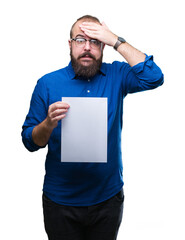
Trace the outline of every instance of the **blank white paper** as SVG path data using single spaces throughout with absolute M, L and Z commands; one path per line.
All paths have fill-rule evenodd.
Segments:
M 88 162 L 103 163 L 107 162 L 107 98 L 90 98 L 82 97 L 84 98 L 76 97 L 63 97 L 61 101 L 68 103 L 70 107 L 64 119 L 62 119 L 61 128 L 61 162 Z

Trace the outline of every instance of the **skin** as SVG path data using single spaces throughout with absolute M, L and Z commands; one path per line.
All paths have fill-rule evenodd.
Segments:
M 83 32 L 88 36 L 91 38 L 93 38 L 97 39 L 105 44 L 109 46 L 114 46 L 117 40 L 118 36 L 111 32 L 107 26 L 103 23 L 100 25 L 93 22 L 82 22 L 81 26 L 80 27 Z M 126 43 L 121 44 L 117 49 L 118 52 L 127 60 L 128 64 L 132 67 L 137 64 L 144 61 L 145 59 L 145 54 L 141 52 L 126 42 Z
M 89 41 L 87 41 L 84 48 L 79 48 L 75 46 L 75 42 L 71 40 L 69 40 L 69 46 L 71 50 L 72 48 L 72 53 L 75 58 L 78 59 L 78 57 L 82 55 L 82 54 L 86 52 L 90 52 L 96 60 L 100 58 L 103 50 L 99 49 L 92 49 L 90 45 Z M 84 32 L 81 27 L 84 20 L 81 20 L 76 23 L 73 29 L 73 34 L 72 38 L 81 37 L 86 38 L 84 39 L 90 40 L 91 38 L 87 35 Z M 87 56 L 83 57 L 78 60 L 80 64 L 85 65 L 83 66 L 88 66 L 92 64 L 93 63 L 93 59 L 91 57 Z M 97 25 L 99 24 L 97 23 L 96 23 Z M 104 48 L 105 44 L 103 47 Z
M 82 48 L 76 48 L 74 41 L 69 40 L 69 47 L 72 51 L 73 56 L 84 66 L 90 66 L 93 62 L 95 57 L 96 61 L 101 55 L 105 45 L 111 46 L 113 47 L 117 41 L 118 36 L 109 30 L 105 23 L 101 24 L 97 22 L 87 21 L 87 19 L 82 19 L 76 23 L 73 29 L 73 38 L 74 38 L 80 35 L 87 39 L 97 39 L 103 43 L 103 48 L 97 49 L 92 49 L 88 41 L 87 40 L 86 45 Z M 32 132 L 32 136 L 34 143 L 41 147 L 47 144 L 52 133 L 53 129 L 57 127 L 59 121 L 66 117 L 67 112 L 70 107 L 67 103 L 59 101 L 50 105 L 48 110 L 48 114 L 45 120 L 35 127 Z M 145 54 L 136 49 L 127 43 L 122 43 L 116 50 L 126 59 L 128 63 L 131 67 L 145 60 Z M 93 56 L 93 58 L 89 56 L 79 57 L 86 52 L 90 52 Z

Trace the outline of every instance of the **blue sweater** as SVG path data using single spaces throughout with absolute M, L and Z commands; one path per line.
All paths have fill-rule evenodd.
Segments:
M 52 132 L 48 145 L 48 152 L 46 158 L 45 168 L 46 172 L 44 182 L 43 191 L 50 199 L 59 204 L 74 206 L 88 206 L 96 204 L 106 200 L 118 193 L 123 186 L 122 165 L 121 138 L 123 107 L 123 100 L 128 93 L 133 93 L 153 89 L 163 84 L 163 75 L 160 69 L 154 62 L 152 56 L 146 56 L 145 61 L 134 66 L 130 67 L 127 63 L 114 61 L 112 64 L 102 63 L 101 70 L 92 78 L 87 80 L 76 77 L 71 64 L 64 68 L 48 74 L 39 79 L 33 93 L 29 111 L 23 126 L 22 133 L 22 139 L 25 146 L 29 151 L 35 151 L 41 148 L 33 142 L 32 135 L 33 128 L 40 123 L 47 117 L 48 107 L 53 103 L 61 100 L 62 97 L 106 97 L 108 102 L 108 147 L 107 163 L 71 163 L 61 162 L 61 130 L 62 120 Z

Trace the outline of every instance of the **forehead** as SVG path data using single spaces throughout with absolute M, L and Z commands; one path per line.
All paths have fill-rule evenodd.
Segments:
M 98 22 L 94 21 L 93 21 L 90 19 L 82 19 L 78 21 L 77 21 L 75 25 L 73 26 L 72 33 L 73 37 L 75 37 L 79 34 L 85 36 L 86 36 L 82 30 L 80 29 L 80 25 L 84 22 L 95 22 L 99 24 Z

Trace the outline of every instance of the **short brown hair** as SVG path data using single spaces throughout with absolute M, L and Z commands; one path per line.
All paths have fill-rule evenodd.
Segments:
M 100 22 L 98 18 L 90 15 L 85 15 L 81 17 L 76 20 L 76 21 L 72 26 L 70 32 L 70 38 L 72 38 L 72 32 L 73 28 L 77 22 L 83 19 L 85 19 L 89 21 L 90 20 L 94 22 L 96 22 L 100 23 Z

